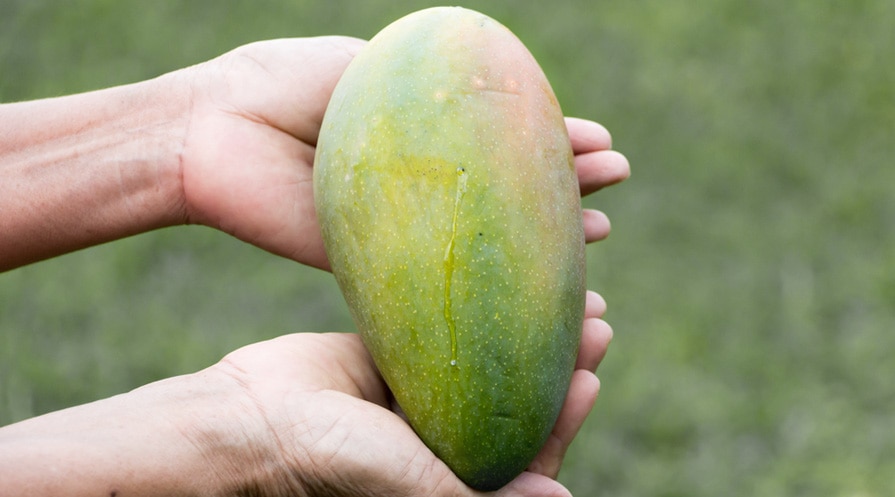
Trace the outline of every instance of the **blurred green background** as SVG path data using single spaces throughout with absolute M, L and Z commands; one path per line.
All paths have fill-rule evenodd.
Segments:
M 578 496 L 895 496 L 895 216 L 895 1 L 757 0 L 501 1 L 463 3 L 497 18 L 513 30 L 541 62 L 567 114 L 594 118 L 612 130 L 615 147 L 629 157 L 634 174 L 628 182 L 588 197 L 586 205 L 605 210 L 613 220 L 613 236 L 589 249 L 589 286 L 605 295 L 616 338 L 599 372 L 604 386 L 596 408 L 569 453 L 560 479 Z M 203 368 L 236 347 L 287 332 L 354 329 L 332 276 L 278 258 L 206 228 L 186 227 L 149 233 L 0 274 L 0 424 L 121 392 L 160 378 Z M 394 19 L 433 3 L 337 0 L 151 2 L 3 0 L 0 4 L 0 101 L 53 96 L 137 81 L 208 59 L 244 43 L 264 38 L 340 34 L 368 38 Z

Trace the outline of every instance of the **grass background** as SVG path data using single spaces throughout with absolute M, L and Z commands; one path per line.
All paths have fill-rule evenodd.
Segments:
M 607 297 L 616 338 L 599 373 L 604 387 L 596 408 L 570 451 L 561 479 L 577 496 L 709 496 L 726 495 L 870 497 L 895 494 L 895 359 L 895 138 L 895 3 L 883 0 L 755 0 L 503 1 L 464 2 L 502 21 L 522 39 L 544 67 L 566 112 L 604 122 L 633 166 L 631 180 L 588 198 L 585 204 L 605 210 L 613 220 L 613 236 L 589 250 L 589 286 Z M 209 229 L 186 226 L 145 234 L 0 274 L 0 424 L 121 392 L 160 378 L 201 369 L 240 345 L 288 332 L 354 329 L 332 276 L 275 257 Z M 214 57 L 241 44 L 263 38 L 341 34 L 368 38 L 399 16 L 434 3 L 336 0 L 158 2 L 6 0 L 0 2 L 0 102 L 45 97 L 133 82 Z

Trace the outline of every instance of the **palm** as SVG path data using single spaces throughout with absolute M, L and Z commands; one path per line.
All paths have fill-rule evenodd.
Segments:
M 184 188 L 193 222 L 211 225 L 275 253 L 318 267 L 328 268 L 313 206 L 312 168 L 316 138 L 329 97 L 336 82 L 362 41 L 348 38 L 328 37 L 324 38 L 277 40 L 247 45 L 199 67 L 206 83 L 194 88 L 194 112 L 184 154 Z
M 249 391 L 264 419 L 261 429 L 273 428 L 284 464 L 285 474 L 296 471 L 316 476 L 296 482 L 312 494 L 353 495 L 351 488 L 363 487 L 366 495 L 410 495 L 412 490 L 430 482 L 451 480 L 452 475 L 447 467 L 433 456 L 404 421 L 388 409 L 388 392 L 358 336 L 349 334 L 295 334 L 243 348 L 231 354 L 218 365 L 236 376 Z M 299 488 L 290 488 L 291 492 L 301 493 Z

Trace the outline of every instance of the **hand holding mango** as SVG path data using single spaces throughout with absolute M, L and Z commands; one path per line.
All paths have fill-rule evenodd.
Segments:
M 334 87 L 354 55 L 364 47 L 364 40 L 344 37 L 320 37 L 272 40 L 246 45 L 186 71 L 182 75 L 192 86 L 190 125 L 181 157 L 186 222 L 211 226 L 274 253 L 314 267 L 329 269 L 314 206 L 312 178 L 315 148 L 322 119 Z M 629 166 L 624 156 L 612 150 L 610 135 L 604 127 L 595 122 L 567 117 L 566 123 L 571 141 L 581 194 L 585 195 L 623 180 L 629 175 Z M 609 235 L 609 219 L 599 211 L 585 210 L 583 214 L 585 239 L 589 242 L 598 241 Z

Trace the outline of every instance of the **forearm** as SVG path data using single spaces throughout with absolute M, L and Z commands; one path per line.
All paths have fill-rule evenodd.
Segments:
M 179 162 L 189 115 L 188 85 L 176 85 L 177 76 L 170 75 L 149 81 L 71 96 L 0 105 L 0 271 L 93 245 L 180 222 L 184 218 Z
M 77 496 L 84 495 L 153 496 L 222 495 L 238 487 L 248 469 L 229 447 L 245 446 L 246 433 L 224 427 L 233 427 L 232 390 L 227 381 L 204 372 L 161 381 L 125 394 L 23 421 L 0 429 L 0 496 L 37 495 Z

